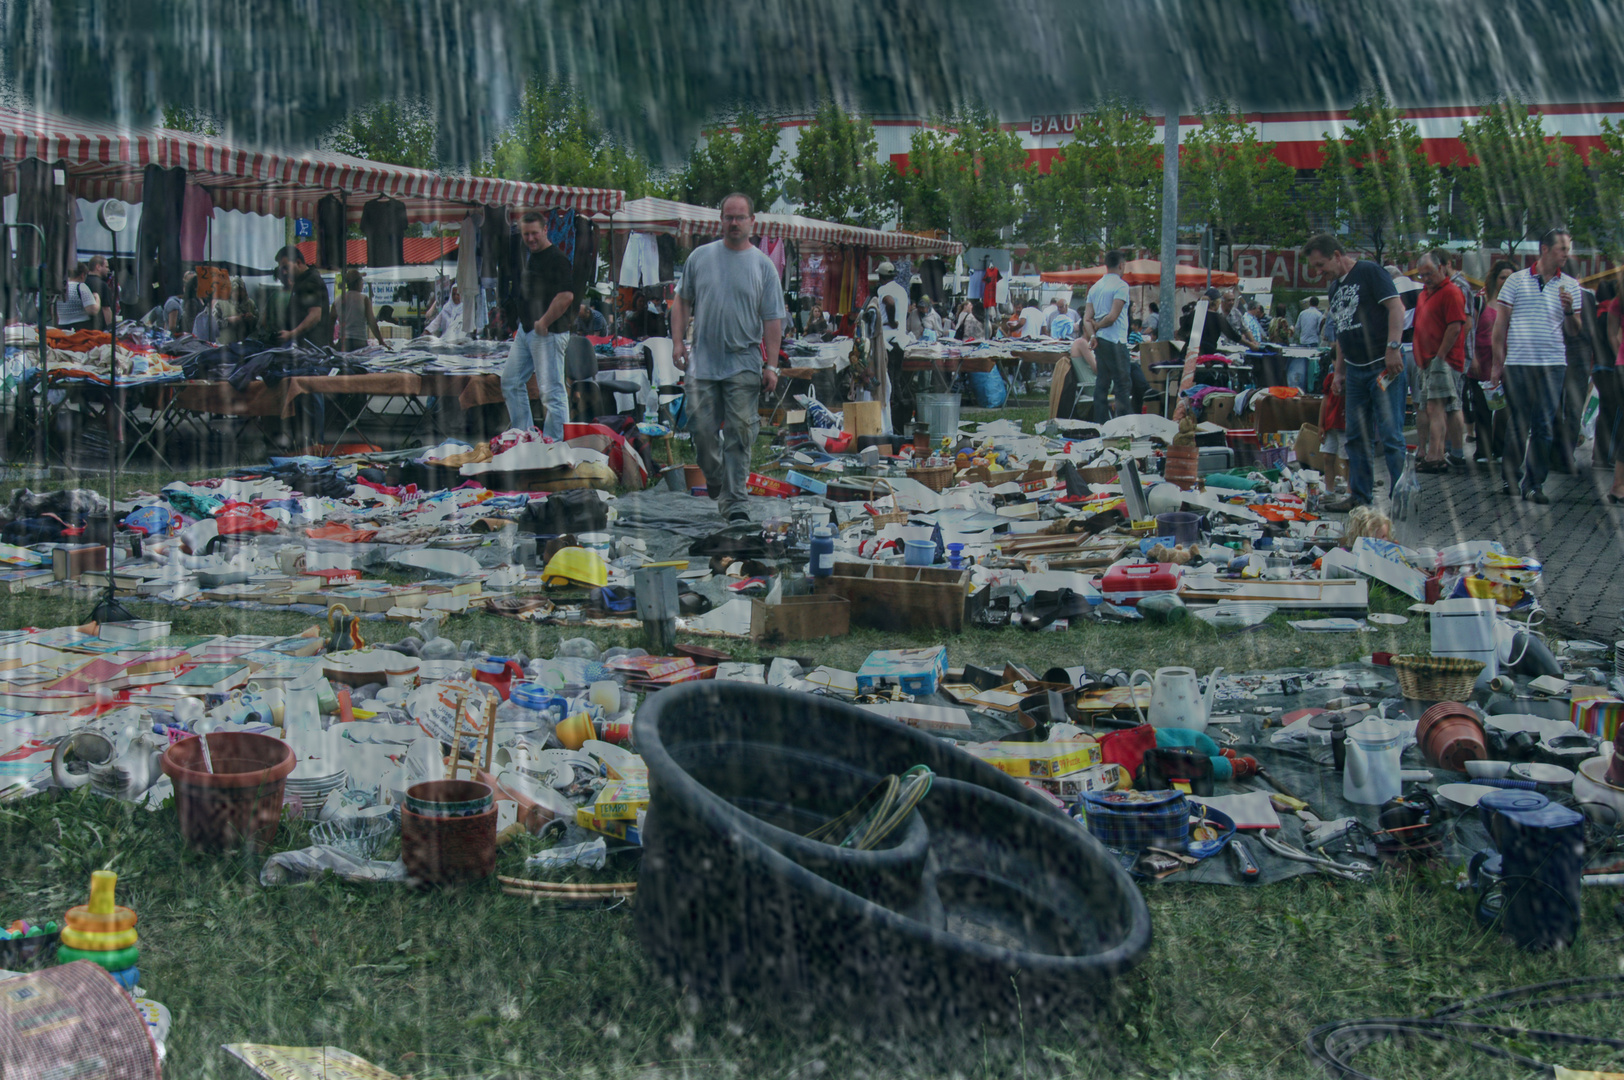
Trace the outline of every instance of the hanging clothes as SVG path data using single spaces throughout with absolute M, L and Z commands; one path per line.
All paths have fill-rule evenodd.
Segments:
M 931 298 L 933 303 L 941 304 L 945 301 L 944 285 L 946 272 L 946 264 L 942 259 L 933 257 L 923 260 L 919 265 L 919 271 L 923 293 Z
M 507 272 L 507 240 L 509 228 L 509 216 L 506 207 L 486 205 L 483 210 L 480 234 L 481 254 L 481 277 L 502 280 Z
M 547 213 L 546 228 L 549 242 L 560 247 L 561 252 L 573 263 L 575 252 L 575 211 L 567 209 L 554 209 Z
M 318 200 L 314 224 L 317 242 L 317 257 L 316 264 L 320 269 L 337 270 L 347 266 L 347 233 L 346 210 L 343 198 L 338 195 L 328 195 Z
M 405 265 L 404 240 L 408 223 L 406 207 L 403 202 L 384 196 L 366 203 L 362 208 L 361 229 L 366 236 L 368 247 L 368 265 L 375 268 Z
M 982 276 L 983 291 L 982 296 L 984 306 L 996 310 L 998 302 L 998 284 L 1002 275 L 996 266 L 988 266 Z
M 892 260 L 895 271 L 895 282 L 905 290 L 909 289 L 913 281 L 914 275 L 914 263 L 906 257 Z
M 199 184 L 187 184 L 183 197 L 179 242 L 181 259 L 191 262 L 202 262 L 207 256 L 206 248 L 210 221 L 214 212 L 214 201 L 209 191 Z
M 820 307 L 824 307 L 825 286 L 825 257 L 820 254 L 810 254 L 801 256 L 799 268 L 800 295 L 804 298 L 808 298 Z
M 138 225 L 135 258 L 136 274 L 133 285 L 132 314 L 138 315 L 181 293 L 184 273 L 180 250 L 180 227 L 184 209 L 186 173 L 182 168 L 165 169 L 156 165 L 148 165 L 143 174 L 142 213 Z
M 597 225 L 584 215 L 576 215 L 572 280 L 577 303 L 586 300 L 586 288 L 596 280 L 596 268 L 598 249 Z
M 853 250 L 851 307 L 847 310 L 861 310 L 867 303 L 870 293 L 869 285 L 870 257 L 868 247 L 858 247 Z
M 658 252 L 658 264 L 659 280 L 662 283 L 675 281 L 676 251 L 676 242 L 674 237 L 669 234 L 661 234 L 655 239 Z
M 479 306 L 478 299 L 482 294 L 479 283 L 480 271 L 480 259 L 478 249 L 480 222 L 473 214 L 468 214 L 459 225 L 456 277 L 457 285 L 463 299 L 461 331 L 464 336 L 471 337 L 484 326 L 484 322 L 476 322 Z
M 658 248 L 654 235 L 642 232 L 632 232 L 627 236 L 625 250 L 620 263 L 619 285 L 635 287 L 656 284 L 661 281 Z
M 47 163 L 36 158 L 28 158 L 17 165 L 18 201 L 18 222 L 38 225 L 44 233 L 44 250 L 42 254 L 38 235 L 31 229 L 16 230 L 18 262 L 21 267 L 35 268 L 43 261 L 45 265 L 44 289 L 48 297 L 64 292 L 71 259 L 76 260 L 76 252 L 69 253 L 68 245 L 73 203 L 66 180 L 66 162 Z M 56 182 L 60 170 L 62 182 Z

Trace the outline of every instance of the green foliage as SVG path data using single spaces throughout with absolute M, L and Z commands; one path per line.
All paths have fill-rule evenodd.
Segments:
M 565 80 L 538 76 L 525 88 L 515 120 L 493 144 L 485 160 L 474 167 L 475 174 L 540 183 L 622 189 L 630 199 L 643 196 L 649 184 L 649 168 L 646 160 L 613 138 L 579 92 Z
M 877 159 L 877 143 L 871 120 L 860 115 L 848 113 L 832 98 L 819 105 L 812 122 L 801 132 L 794 158 L 790 195 L 803 206 L 803 213 L 815 218 L 876 229 L 892 215 L 891 167 Z
M 737 191 L 750 196 L 758 209 L 766 209 L 783 193 L 783 160 L 774 160 L 781 129 L 774 120 L 745 110 L 729 124 L 710 132 L 704 140 L 695 143 L 684 166 L 670 177 L 661 190 L 671 199 L 714 208 L 730 193 Z
M 1112 98 L 1081 118 L 1071 141 L 1054 157 L 1049 174 L 1034 174 L 1027 189 L 1029 209 L 1020 231 L 1030 246 L 1029 256 L 1041 269 L 1071 261 L 1095 261 L 1103 247 L 1134 248 L 1153 245 L 1160 241 L 1161 149 L 1155 142 L 1155 127 L 1137 102 Z
M 1440 188 L 1440 171 L 1427 160 L 1418 128 L 1377 89 L 1362 96 L 1349 111 L 1350 123 L 1339 140 L 1327 131 L 1323 137 L 1324 166 L 1321 175 L 1321 194 L 1327 214 L 1340 226 L 1348 227 L 1357 239 L 1369 239 L 1378 261 L 1396 244 L 1430 233 L 1436 223 L 1434 208 Z
M 377 102 L 353 111 L 326 136 L 322 143 L 323 149 L 337 153 L 414 168 L 432 170 L 439 164 L 436 148 L 437 131 L 432 111 L 426 103 L 418 101 L 396 102 Z
M 1591 153 L 1590 164 L 1594 179 L 1597 216 L 1600 221 L 1617 223 L 1624 218 L 1624 124 L 1614 125 L 1608 118 L 1601 121 L 1601 146 Z M 1598 229 L 1597 243 L 1615 260 L 1624 252 L 1624 232 L 1616 224 L 1611 228 Z
M 961 114 L 916 131 L 911 140 L 908 168 L 895 182 L 902 222 L 915 228 L 946 230 L 953 238 L 971 247 L 999 245 L 1001 231 L 1021 220 L 1025 213 L 1023 186 L 1029 179 L 1027 153 L 1017 132 L 1003 129 L 993 114 L 981 107 L 970 107 Z
M 1306 226 L 1306 216 L 1295 191 L 1295 171 L 1274 155 L 1275 143 L 1259 140 L 1255 128 L 1226 103 L 1215 103 L 1201 114 L 1202 127 L 1189 135 L 1182 145 L 1179 171 L 1181 220 L 1198 226 L 1209 224 L 1219 231 L 1227 246 L 1298 242 Z
M 1484 109 L 1476 120 L 1463 124 L 1462 139 L 1474 165 L 1463 173 L 1463 197 L 1474 218 L 1477 238 L 1486 246 L 1513 245 L 1557 225 L 1566 225 L 1578 247 L 1594 243 L 1602 231 L 1597 209 L 1597 189 L 1574 147 L 1545 132 L 1543 118 L 1515 99 L 1508 97 Z
M 182 131 L 208 136 L 219 136 L 222 132 L 220 124 L 215 116 L 203 109 L 173 105 L 165 105 L 162 109 L 162 126 L 167 129 Z

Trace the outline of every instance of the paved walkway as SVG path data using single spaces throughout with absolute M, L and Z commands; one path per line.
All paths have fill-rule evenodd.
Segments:
M 1474 465 L 1468 474 L 1422 474 L 1423 529 L 1427 545 L 1441 547 L 1454 542 L 1483 539 L 1499 540 L 1510 554 L 1531 554 L 1543 562 L 1544 573 L 1539 595 L 1553 622 L 1565 631 L 1607 642 L 1615 641 L 1624 604 L 1624 506 L 1613 506 L 1604 499 L 1611 482 L 1611 470 L 1592 469 L 1589 447 L 1579 450 L 1579 464 L 1572 475 L 1552 474 L 1545 487 L 1551 505 L 1541 506 L 1501 494 L 1498 470 Z M 1378 487 L 1385 487 L 1385 470 L 1378 464 Z

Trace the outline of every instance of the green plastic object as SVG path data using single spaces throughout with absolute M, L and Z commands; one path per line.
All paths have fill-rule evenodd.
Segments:
M 60 945 L 56 954 L 58 962 L 64 964 L 86 959 L 112 972 L 120 971 L 135 966 L 139 960 L 140 950 L 137 944 L 124 949 L 109 951 L 98 951 L 82 950 Z

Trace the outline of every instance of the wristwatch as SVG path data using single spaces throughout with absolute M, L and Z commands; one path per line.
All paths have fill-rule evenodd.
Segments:
M 1386 348 L 1390 350 L 1401 350 L 1403 345 L 1402 341 L 1387 341 Z

